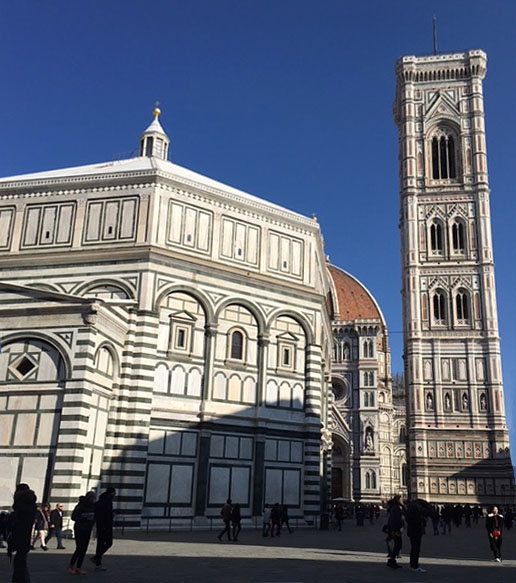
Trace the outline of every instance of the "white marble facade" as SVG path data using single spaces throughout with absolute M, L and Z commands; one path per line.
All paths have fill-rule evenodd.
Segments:
M 487 56 L 480 49 L 462 53 L 400 58 L 396 66 L 396 92 L 394 114 L 399 133 L 400 218 L 405 369 L 407 381 L 410 489 L 415 496 L 449 503 L 480 502 L 514 502 L 514 479 L 504 407 L 491 233 L 482 83 L 486 73 Z
M 15 482 L 27 481 L 42 499 L 72 505 L 80 493 L 109 484 L 116 487 L 125 525 L 139 526 L 147 518 L 156 528 L 174 517 L 202 521 L 219 515 L 219 508 L 228 496 L 241 504 L 244 516 L 260 516 L 264 503 L 288 503 L 291 515 L 309 520 L 320 511 L 325 492 L 320 439 L 327 420 L 331 326 L 325 303 L 329 284 L 321 236 L 317 222 L 167 162 L 168 140 L 155 114 L 155 119 L 142 136 L 139 158 L 1 179 L 0 186 L 0 316 L 2 323 L 0 365 L 0 454 L 4 470 L 0 478 L 0 506 L 8 507 Z

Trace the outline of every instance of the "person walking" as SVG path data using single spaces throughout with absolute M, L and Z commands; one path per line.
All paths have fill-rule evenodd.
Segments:
M 9 519 L 9 513 L 3 510 L 0 514 L 0 548 L 4 548 L 7 546 L 3 543 L 7 541 L 7 530 Z
M 282 505 L 281 506 L 281 527 L 285 524 L 290 534 L 293 532 L 289 524 L 289 520 L 288 505 L 284 504 Z
M 97 537 L 96 554 L 90 559 L 95 565 L 95 571 L 105 571 L 106 569 L 102 565 L 102 557 L 113 544 L 113 521 L 114 517 L 113 506 L 113 501 L 116 495 L 116 489 L 110 486 L 99 498 L 94 507 L 96 530 Z
M 410 554 L 410 567 L 412 571 L 422 572 L 426 572 L 426 570 L 419 566 L 419 558 L 421 546 L 421 542 L 424 531 L 424 522 L 425 520 L 422 508 L 418 501 L 412 501 L 409 505 L 405 514 L 405 518 L 407 526 L 407 534 L 410 540 L 411 545 Z
M 57 549 L 63 550 L 65 548 L 62 543 L 63 512 L 63 504 L 57 504 L 54 510 L 50 511 L 49 524 L 49 529 L 48 534 L 46 538 L 45 543 L 47 545 L 50 539 L 55 535 L 57 540 Z
M 238 541 L 238 536 L 241 530 L 241 513 L 240 506 L 237 502 L 232 508 L 231 515 L 231 519 L 233 539 L 234 543 Z
M 343 506 L 339 504 L 335 509 L 335 518 L 337 522 L 339 532 L 340 531 L 342 531 L 342 522 L 344 518 L 344 511 Z
M 278 538 L 281 534 L 281 519 L 282 513 L 281 508 L 278 502 L 273 505 L 271 512 L 271 537 L 278 536 Z
M 94 507 L 96 496 L 94 492 L 90 491 L 85 496 L 81 496 L 78 503 L 74 509 L 71 517 L 74 522 L 74 532 L 76 547 L 71 559 L 68 569 L 68 573 L 72 575 L 84 575 L 87 573 L 81 569 L 84 558 L 87 551 L 93 526 L 95 521 L 95 511 Z
M 270 506 L 266 504 L 264 507 L 262 520 L 263 522 L 262 535 L 263 537 L 267 537 L 269 533 L 270 530 L 271 532 L 271 510 Z
M 38 506 L 35 519 L 35 533 L 32 540 L 31 549 L 34 550 L 36 541 L 39 539 L 40 543 L 40 547 L 45 551 L 47 551 L 46 540 L 48 534 L 49 528 L 49 508 L 50 508 L 48 504 L 44 504 L 43 506 Z
M 494 561 L 501 562 L 501 556 L 502 538 L 504 522 L 504 517 L 498 513 L 498 508 L 494 506 L 486 519 L 486 528 L 489 539 L 490 548 L 494 556 Z
M 399 495 L 395 495 L 388 504 L 389 520 L 388 518 L 387 528 L 392 544 L 387 564 L 387 566 L 394 569 L 401 568 L 396 559 L 402 547 L 402 531 L 404 526 L 401 499 Z
M 27 556 L 31 547 L 31 536 L 37 510 L 36 503 L 36 495 L 27 484 L 21 483 L 16 486 L 13 502 L 13 512 L 9 515 L 9 519 L 7 527 L 8 557 L 12 558 L 13 553 L 16 553 L 13 560 L 13 568 L 12 583 L 30 583 L 30 576 L 27 563 Z
M 222 540 L 223 535 L 227 533 L 228 541 L 231 541 L 231 524 L 232 504 L 231 499 L 228 499 L 221 509 L 221 516 L 225 526 L 221 533 L 217 537 L 219 541 L 223 541 Z

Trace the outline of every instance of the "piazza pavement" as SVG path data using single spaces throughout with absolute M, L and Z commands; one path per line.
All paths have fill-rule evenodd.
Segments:
M 31 583 L 61 583 L 77 577 L 97 583 L 175 583 L 331 583 L 344 582 L 383 583 L 506 583 L 516 581 L 516 531 L 505 532 L 502 552 L 503 564 L 492 563 L 483 521 L 478 526 L 454 528 L 451 535 L 424 535 L 420 564 L 429 570 L 425 573 L 412 572 L 408 565 L 409 540 L 404 536 L 401 563 L 403 568 L 395 571 L 386 567 L 385 535 L 380 530 L 385 521 L 381 518 L 376 524 L 359 527 L 349 520 L 344 521 L 342 532 L 335 530 L 296 529 L 291 535 L 285 530 L 280 538 L 263 538 L 260 531 L 250 527 L 243 529 L 238 542 L 217 542 L 217 530 L 163 533 L 118 532 L 113 546 L 104 559 L 107 572 L 95 572 L 92 563 L 86 558 L 83 568 L 88 572 L 86 576 L 71 576 L 65 571 L 74 547 L 73 540 L 65 540 L 66 550 L 57 551 L 55 538 L 49 543 L 50 551 L 35 550 L 29 556 Z M 0 583 L 10 582 L 10 565 L 3 549 L 0 561 Z M 89 557 L 95 547 L 91 541 Z

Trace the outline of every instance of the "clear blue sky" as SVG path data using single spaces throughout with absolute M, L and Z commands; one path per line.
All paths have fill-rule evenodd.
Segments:
M 516 124 L 514 57 L 516 53 L 516 3 L 512 0 L 381 1 L 307 0 L 97 0 L 0 2 L 0 53 L 1 57 L 0 126 L 2 131 L 0 172 L 3 176 L 129 157 L 137 147 L 138 137 L 150 121 L 154 100 L 161 101 L 162 123 L 171 139 L 171 157 L 174 162 L 307 215 L 317 214 L 331 261 L 359 278 L 377 298 L 389 324 L 393 372 L 401 370 L 401 344 L 397 159 L 397 134 L 392 118 L 395 60 L 402 55 L 432 52 L 431 15 L 438 18 L 438 49 L 444 53 L 478 47 L 488 52 L 488 73 L 485 83 L 486 115 L 494 244 L 508 422 L 516 431 L 516 416 L 511 413 L 516 403 L 516 307 L 513 299 L 516 280 L 512 248 L 516 207 L 513 191 Z

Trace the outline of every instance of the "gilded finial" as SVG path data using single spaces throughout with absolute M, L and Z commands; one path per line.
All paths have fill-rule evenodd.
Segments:
M 154 119 L 157 120 L 159 116 L 161 113 L 161 111 L 159 107 L 159 102 L 157 101 L 156 100 L 155 105 L 153 112 Z

